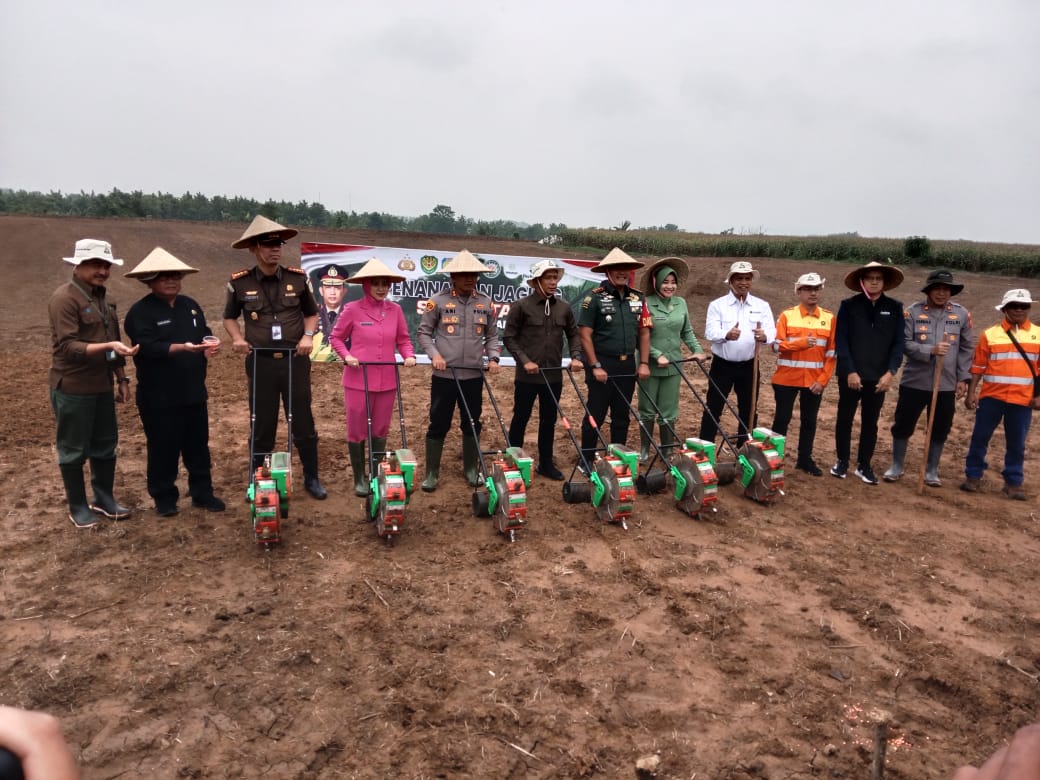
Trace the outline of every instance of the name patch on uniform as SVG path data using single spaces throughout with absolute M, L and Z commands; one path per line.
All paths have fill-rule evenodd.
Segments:
M 173 320 L 167 319 L 156 322 L 156 325 L 159 326 L 171 325 Z

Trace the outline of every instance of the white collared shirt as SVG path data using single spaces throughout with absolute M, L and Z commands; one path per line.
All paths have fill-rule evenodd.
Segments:
M 776 339 L 776 327 L 769 303 L 749 293 L 741 302 L 731 290 L 726 295 L 712 301 L 709 305 L 706 319 L 705 336 L 711 343 L 712 353 L 726 360 L 736 362 L 750 360 L 754 357 L 755 347 L 754 330 L 760 324 L 766 336 L 765 345 L 771 344 Z M 727 340 L 726 335 L 736 325 L 740 330 L 740 337 L 735 340 Z

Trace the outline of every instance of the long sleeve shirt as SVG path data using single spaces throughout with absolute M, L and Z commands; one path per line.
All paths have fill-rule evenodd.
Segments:
M 124 325 L 132 344 L 141 346 L 134 358 L 137 375 L 136 403 L 140 409 L 161 409 L 200 403 L 207 401 L 206 378 L 208 360 L 202 352 L 179 352 L 171 354 L 170 349 L 173 344 L 199 343 L 212 332 L 198 303 L 187 296 L 177 295 L 172 305 L 153 294 L 149 294 L 135 303 L 128 311 Z
M 842 300 L 837 316 L 835 339 L 837 358 L 837 371 L 841 377 L 856 372 L 863 381 L 878 381 L 887 371 L 895 375 L 899 370 L 904 351 L 904 329 L 903 308 L 901 303 L 883 294 L 875 302 L 871 302 L 863 293 Z
M 777 323 L 775 348 L 778 353 L 777 366 L 771 383 L 781 386 L 807 388 L 818 382 L 824 388 L 833 375 L 836 364 L 835 337 L 835 315 L 830 311 L 818 306 L 811 312 L 800 304 L 782 312 Z
M 749 293 L 743 302 L 731 291 L 725 295 L 712 301 L 708 306 L 704 336 L 710 342 L 713 354 L 728 361 L 741 362 L 753 359 L 755 352 L 755 339 L 754 330 L 760 325 L 766 336 L 766 344 L 772 343 L 776 337 L 776 330 L 770 306 L 767 302 Z M 740 329 L 740 337 L 735 340 L 727 340 L 726 335 L 735 325 Z
M 1004 319 L 1001 324 L 992 326 L 982 333 L 975 350 L 971 374 L 981 376 L 981 389 L 978 394 L 979 398 L 992 398 L 1008 403 L 1023 406 L 1030 406 L 1034 392 L 1035 378 L 1040 370 L 1040 327 L 1027 321 L 1017 328 Z M 1023 357 L 1008 334 L 1009 329 L 1028 358 L 1028 362 Z
M 469 379 L 481 377 L 483 357 L 499 359 L 501 350 L 497 329 L 497 323 L 491 298 L 478 290 L 465 299 L 452 289 L 433 296 L 428 302 L 419 324 L 417 334 L 420 349 L 432 359 L 440 355 L 446 362 L 448 367 L 445 371 L 433 371 L 434 376 L 445 378 Z M 452 366 L 463 369 L 452 372 Z
M 651 375 L 658 376 L 673 375 L 676 369 L 674 365 L 658 366 L 656 360 L 663 354 L 673 364 L 682 359 L 682 347 L 683 343 L 693 354 L 702 354 L 704 351 L 693 330 L 686 301 L 677 295 L 667 298 L 652 293 L 646 297 L 647 309 L 653 322 L 653 328 L 651 332 L 650 358 L 649 362 Z
M 414 357 L 414 351 L 403 312 L 399 304 L 387 300 L 377 301 L 363 295 L 361 299 L 349 302 L 340 310 L 329 338 L 329 343 L 337 355 L 343 360 L 348 354 L 363 362 L 392 362 L 396 361 L 395 350 L 404 358 Z M 367 379 L 367 388 L 372 391 L 382 391 L 396 389 L 396 378 L 393 365 L 360 367 L 344 366 L 342 386 L 349 389 L 365 389 Z
M 943 360 L 939 391 L 954 391 L 958 382 L 968 382 L 975 349 L 975 338 L 970 314 L 966 308 L 952 301 L 939 309 L 925 301 L 919 301 L 911 305 L 906 311 L 904 317 L 904 344 L 905 362 L 903 366 L 900 385 L 910 388 L 930 391 L 934 385 L 935 367 L 939 358 L 931 352 L 935 345 L 944 341 L 950 346 Z
M 544 373 L 528 374 L 521 368 L 525 363 L 532 362 L 545 369 L 557 369 L 562 365 L 563 353 L 563 338 L 567 340 L 568 353 L 572 360 L 581 360 L 581 347 L 576 318 L 568 302 L 556 297 L 549 299 L 537 292 L 533 292 L 512 305 L 507 316 L 502 341 L 516 362 L 515 382 L 540 384 L 547 379 L 554 382 L 562 381 L 559 371 L 551 371 Z
M 87 344 L 121 340 L 115 301 L 108 299 L 104 287 L 87 289 L 74 280 L 57 288 L 50 298 L 48 308 L 52 339 L 52 360 L 49 376 L 50 387 L 67 394 L 84 395 L 111 392 L 116 369 L 125 365 L 125 358 L 117 356 L 109 360 L 104 352 L 87 356 Z

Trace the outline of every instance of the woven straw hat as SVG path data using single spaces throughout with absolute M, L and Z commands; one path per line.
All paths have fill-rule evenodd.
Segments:
M 392 282 L 400 282 L 404 281 L 406 277 L 393 271 L 381 261 L 377 258 L 372 258 L 356 273 L 345 280 L 348 283 L 360 283 L 363 281 L 378 278 L 386 278 Z
M 680 257 L 665 257 L 652 264 L 647 270 L 642 281 L 642 291 L 648 295 L 656 293 L 655 279 L 661 269 L 666 267 L 672 270 L 676 275 L 677 288 L 681 291 L 685 284 L 689 274 L 688 264 Z
M 285 242 L 298 234 L 297 230 L 285 227 L 261 215 L 256 215 L 240 238 L 231 245 L 234 249 L 250 248 L 259 237 L 271 234 L 277 235 Z
M 483 264 L 469 251 L 464 249 L 456 255 L 443 267 L 442 272 L 447 274 L 458 273 L 487 273 L 493 270 Z
M 64 261 L 75 266 L 92 259 L 99 259 L 114 265 L 122 266 L 124 261 L 120 259 L 114 258 L 110 242 L 97 239 L 91 239 L 87 238 L 76 241 L 73 257 L 64 257 Z
M 179 272 L 185 274 L 194 273 L 199 270 L 189 266 L 161 247 L 156 247 L 133 269 L 123 275 L 129 278 L 136 278 L 145 283 L 152 281 L 160 272 Z
M 882 272 L 884 279 L 883 291 L 888 291 L 897 287 L 903 282 L 904 276 L 903 272 L 897 267 L 880 263 L 875 260 L 848 273 L 843 281 L 847 288 L 855 292 L 863 292 L 860 283 L 860 277 L 868 270 L 878 269 Z
M 609 270 L 635 270 L 643 267 L 645 265 L 640 261 L 636 260 L 619 248 L 615 247 L 608 253 L 604 259 L 590 269 L 593 272 L 597 272 L 604 273 Z

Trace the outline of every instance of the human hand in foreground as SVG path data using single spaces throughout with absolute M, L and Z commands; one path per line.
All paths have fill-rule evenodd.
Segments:
M 951 780 L 1040 780 L 1040 721 L 1019 729 L 1014 735 L 1009 745 L 998 750 L 979 768 L 968 766 L 958 769 Z
M 0 705 L 0 747 L 6 748 L 19 759 L 26 780 L 79 780 L 79 772 L 61 732 L 60 724 L 56 718 L 44 713 L 27 711 Z

